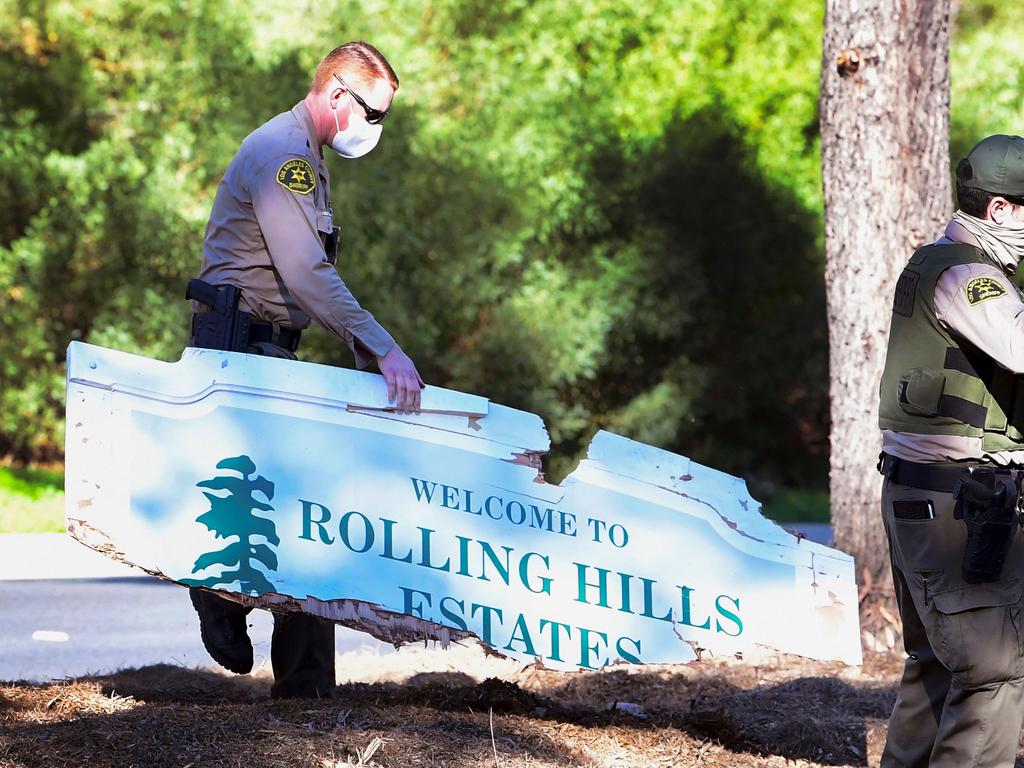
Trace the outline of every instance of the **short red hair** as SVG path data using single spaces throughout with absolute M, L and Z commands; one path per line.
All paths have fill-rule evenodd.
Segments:
M 385 78 L 393 89 L 398 90 L 399 80 L 394 70 L 384 56 L 372 45 L 363 41 L 355 41 L 339 46 L 326 55 L 317 67 L 311 86 L 311 91 L 321 91 L 327 88 L 334 74 L 354 76 L 368 84 L 378 78 Z

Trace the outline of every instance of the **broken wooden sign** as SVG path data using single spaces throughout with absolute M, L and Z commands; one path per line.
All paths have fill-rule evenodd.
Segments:
M 307 611 L 398 644 L 427 638 L 447 642 L 475 637 L 498 653 L 562 670 L 593 669 L 612 663 L 675 663 L 693 661 L 701 650 L 730 655 L 757 647 L 856 664 L 861 661 L 853 561 L 848 555 L 794 536 L 761 516 L 743 481 L 673 454 L 604 432 L 595 436 L 586 459 L 560 486 L 544 482 L 539 463 L 550 442 L 540 418 L 476 396 L 432 387 L 424 389 L 422 414 L 402 415 L 389 410 L 382 376 L 338 368 L 236 353 L 190 349 L 174 364 L 75 342 L 68 349 L 66 476 L 68 531 L 82 543 L 168 580 L 218 590 L 260 608 Z

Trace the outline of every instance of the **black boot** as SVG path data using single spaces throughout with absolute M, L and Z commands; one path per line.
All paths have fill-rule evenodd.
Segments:
M 246 616 L 252 610 L 210 592 L 195 588 L 189 588 L 192 603 L 200 618 L 202 641 L 209 654 L 218 664 L 237 674 L 245 674 L 251 671 L 253 666 L 253 648 L 247 633 Z
M 335 698 L 335 632 L 333 623 L 307 614 L 295 612 L 286 614 L 275 613 L 271 650 L 271 658 L 275 681 L 271 689 L 271 697 L 276 698 Z

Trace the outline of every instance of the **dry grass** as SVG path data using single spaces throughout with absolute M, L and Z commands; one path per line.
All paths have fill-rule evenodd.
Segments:
M 589 674 L 563 675 L 486 657 L 475 647 L 442 651 L 408 648 L 393 656 L 359 652 L 339 657 L 338 700 L 271 702 L 268 677 L 229 677 L 210 671 L 157 666 L 101 677 L 41 685 L 0 684 L 0 766 L 95 766 L 99 768 L 195 768 L 214 766 L 338 768 L 361 763 L 382 767 L 449 766 L 519 768 L 547 766 L 703 766 L 717 768 L 876 765 L 900 663 L 895 657 L 875 656 L 862 669 L 770 657 L 757 664 L 713 661 L 689 667 L 622 667 Z M 620 701 L 641 706 L 646 719 L 614 709 Z

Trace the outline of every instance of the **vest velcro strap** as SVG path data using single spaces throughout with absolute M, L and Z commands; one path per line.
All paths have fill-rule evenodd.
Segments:
M 986 423 L 987 409 L 982 405 L 951 395 L 943 395 L 940 399 L 938 407 L 938 415 L 953 418 L 961 422 L 983 430 Z
M 962 350 L 954 347 L 948 347 L 946 350 L 943 369 L 950 370 L 954 370 L 977 377 L 978 373 Z

